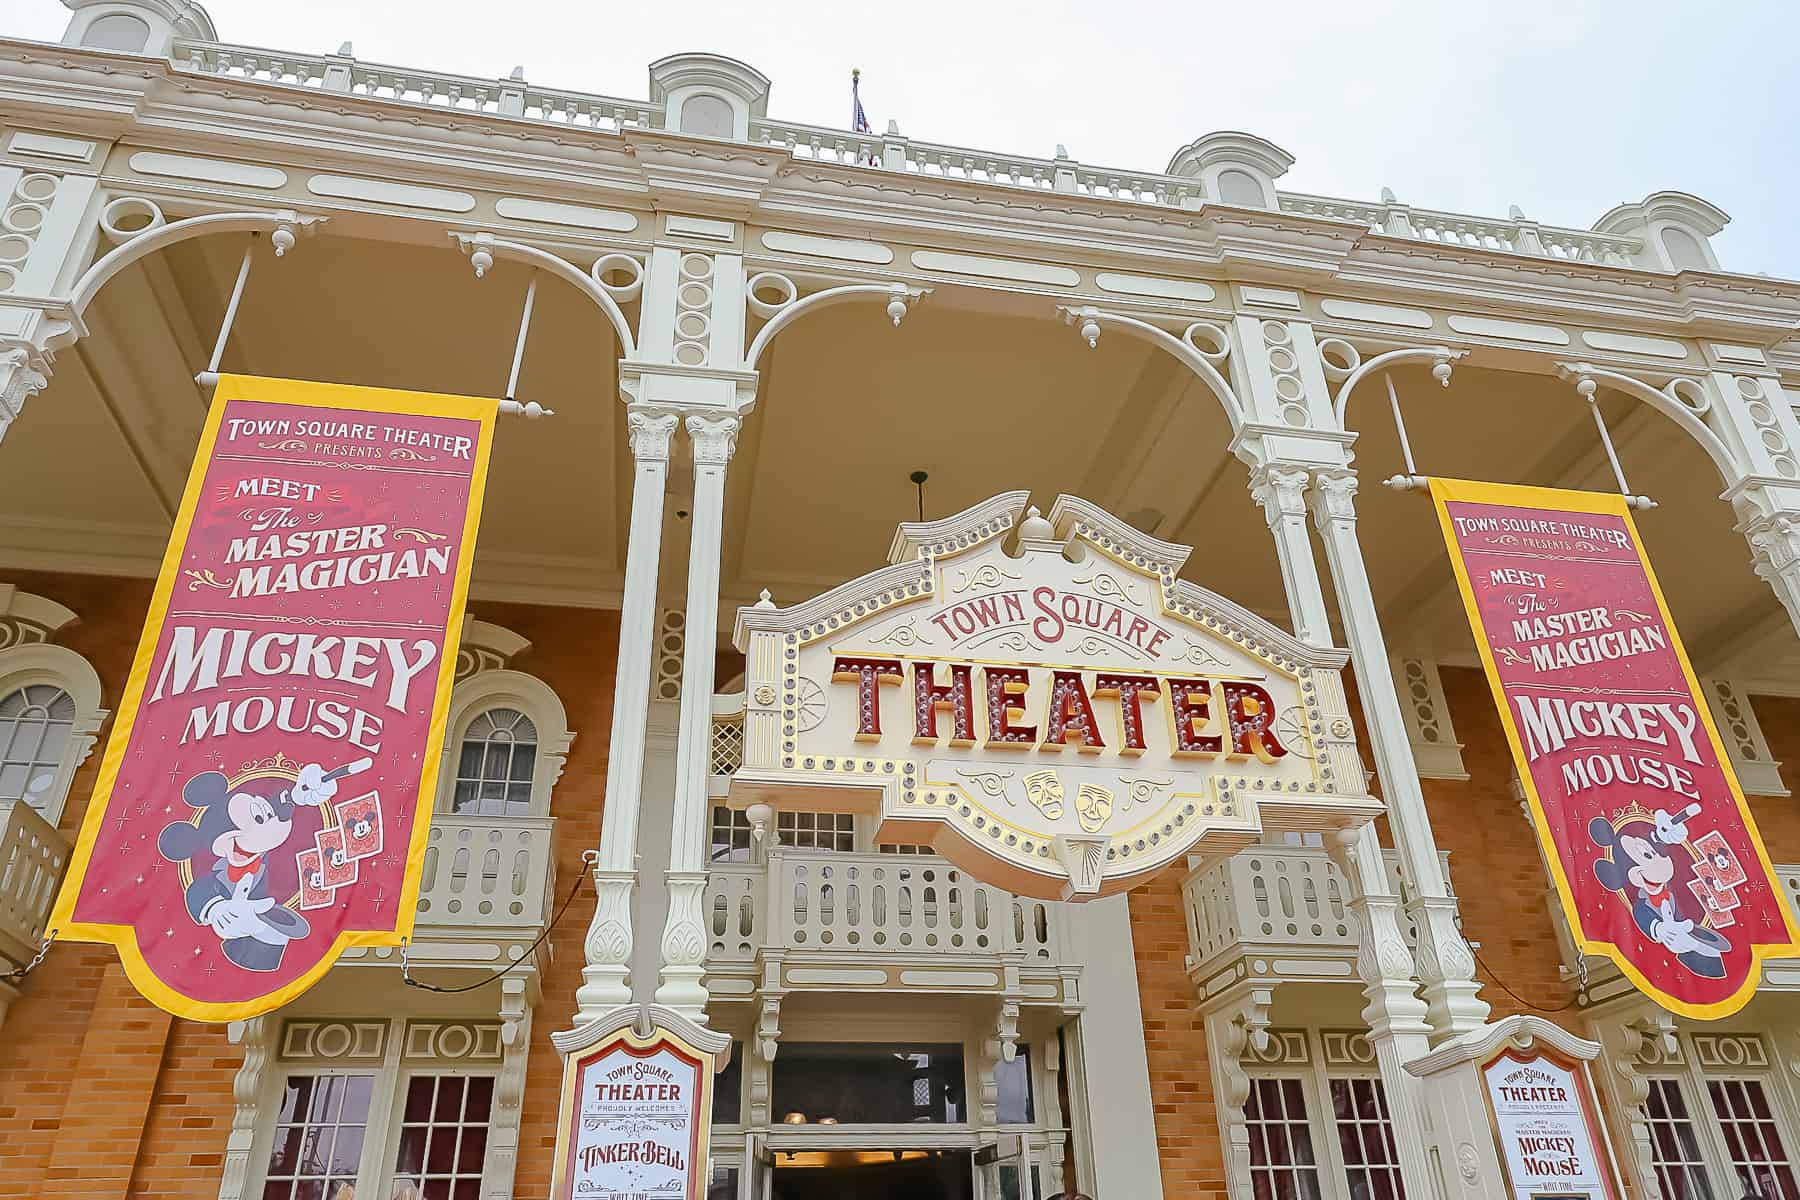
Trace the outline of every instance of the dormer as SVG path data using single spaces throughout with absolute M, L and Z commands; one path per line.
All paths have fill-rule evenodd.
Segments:
M 190 0 L 62 0 L 73 13 L 62 40 L 66 45 L 162 57 L 169 57 L 174 38 L 216 40 L 216 31 L 206 10 Z
M 714 54 L 693 52 L 668 56 L 650 65 L 650 102 L 664 107 L 664 128 L 690 134 L 747 142 L 750 122 L 765 116 L 771 81 L 759 71 L 737 60 Z
M 1719 270 L 1719 264 L 1710 244 L 1710 238 L 1720 232 L 1730 219 L 1722 210 L 1691 194 L 1672 191 L 1654 192 L 1639 203 L 1620 204 L 1602 217 L 1593 227 L 1597 232 L 1642 237 L 1646 246 L 1640 265 L 1673 272 L 1688 270 Z
M 1294 164 L 1294 157 L 1267 140 L 1242 132 L 1220 131 L 1207 134 L 1177 152 L 1166 170 L 1169 175 L 1200 178 L 1207 199 L 1224 204 L 1273 210 L 1279 208 L 1274 182 Z

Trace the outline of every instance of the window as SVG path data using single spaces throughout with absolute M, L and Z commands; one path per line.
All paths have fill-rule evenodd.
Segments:
M 60 800 L 57 785 L 76 717 L 76 702 L 67 692 L 51 683 L 39 683 L 16 688 L 0 698 L 0 800 L 22 800 L 53 821 L 52 803 Z
M 479 1200 L 494 1082 L 492 1077 L 418 1074 L 408 1080 L 395 1166 L 395 1191 L 403 1180 L 418 1186 L 421 1200 Z
M 1321 1196 L 1318 1168 L 1306 1108 L 1303 1081 L 1297 1078 L 1259 1078 L 1254 1080 L 1244 1108 L 1250 1137 L 1252 1195 L 1258 1200 L 1318 1200 Z
M 524 816 L 532 813 L 532 783 L 537 750 L 537 729 L 531 720 L 517 709 L 498 707 L 485 711 L 473 720 L 463 735 L 450 811 L 463 814 L 497 816 Z
M 816 1123 L 828 1119 L 841 1124 L 890 1123 L 959 1123 L 968 1119 L 964 1099 L 963 1046 L 952 1044 L 784 1043 L 773 1066 L 773 1107 L 776 1121 L 792 1124 Z
M 263 1200 L 336 1200 L 342 1187 L 355 1186 L 364 1144 L 374 1080 L 371 1074 L 324 1073 L 289 1075 L 283 1092 L 263 1192 Z
M 1705 1163 L 1695 1126 L 1686 1104 L 1679 1079 L 1665 1077 L 1650 1079 L 1646 1108 L 1652 1143 L 1652 1162 L 1665 1200 L 1714 1200 L 1706 1178 Z
M 855 850 L 855 817 L 847 813 L 777 812 L 777 833 L 779 845 L 788 848 L 850 852 Z
M 743 1059 L 742 1053 L 743 1043 L 735 1038 L 730 1045 L 727 1065 L 715 1076 L 712 1103 L 712 1122 L 714 1126 L 740 1124 L 742 1119 Z
M 1351 1197 L 1355 1200 L 1401 1200 L 1405 1195 L 1391 1120 L 1381 1079 L 1372 1077 L 1330 1078 L 1329 1087 L 1338 1139 Z
M 908 844 L 883 844 L 878 847 L 878 852 L 886 854 L 908 856 L 928 855 L 936 853 L 932 847 L 926 845 Z
M 1029 1046 L 1020 1045 L 1012 1062 L 1001 1060 L 995 1064 L 995 1078 L 997 1089 L 997 1119 L 1000 1124 L 1029 1124 L 1035 1121 L 1031 1077 Z
M 713 862 L 749 862 L 753 838 L 752 826 L 743 811 L 732 809 L 724 805 L 717 805 L 712 808 L 710 849 L 709 860 Z
M 776 815 L 776 841 L 780 848 L 852 852 L 856 849 L 855 816 L 845 813 L 780 811 Z M 750 862 L 754 831 L 744 812 L 716 804 L 711 815 L 709 860 L 713 862 Z
M 1800 1200 L 1800 1187 L 1786 1154 L 1764 1085 L 1757 1079 L 1710 1079 L 1706 1088 L 1723 1131 L 1732 1166 L 1741 1185 L 1767 1200 Z

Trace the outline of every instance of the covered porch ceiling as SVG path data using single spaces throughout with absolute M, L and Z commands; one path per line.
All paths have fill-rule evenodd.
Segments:
M 939 518 L 1006 489 L 1029 488 L 1042 507 L 1062 491 L 1084 495 L 1158 537 L 1194 546 L 1185 575 L 1286 625 L 1287 606 L 1270 534 L 1248 491 L 1248 469 L 1229 452 L 1230 424 L 1209 389 L 1171 357 L 1146 343 L 1110 333 L 1092 350 L 1042 300 L 971 288 L 941 288 L 894 329 L 874 305 L 830 308 L 798 320 L 773 343 L 728 476 L 722 612 L 767 589 L 788 604 L 881 565 L 896 523 L 920 515 L 912 471 L 925 470 L 924 516 Z M 129 269 L 105 288 L 88 313 L 91 336 L 58 355 L 50 388 L 32 400 L 0 448 L 0 569 L 154 575 L 204 416 L 206 397 L 191 377 L 207 360 L 244 243 L 238 237 L 183 242 Z M 222 369 L 432 391 L 498 395 L 506 381 L 528 272 L 505 262 L 479 282 L 454 248 L 321 233 L 278 262 L 261 246 Z M 556 410 L 541 422 L 504 417 L 498 434 L 475 572 L 473 600 L 616 606 L 624 566 L 631 472 L 617 391 L 618 342 L 590 302 L 562 283 L 541 283 L 518 395 Z M 1670 421 L 1631 398 L 1601 393 L 1633 488 L 1661 502 L 1638 520 L 1698 669 L 1800 683 L 1800 645 L 1769 590 L 1755 575 L 1710 460 Z M 1612 481 L 1586 408 L 1568 383 L 1508 361 L 1475 359 L 1443 390 L 1419 367 L 1395 372 L 1420 472 L 1606 490 Z M 1378 486 L 1403 467 L 1383 393 L 1370 380 L 1350 414 L 1362 478 L 1358 525 L 1383 621 L 1395 650 L 1471 662 L 1473 650 L 1428 500 Z M 681 597 L 692 469 L 678 461 L 672 473 L 663 552 L 665 603 Z

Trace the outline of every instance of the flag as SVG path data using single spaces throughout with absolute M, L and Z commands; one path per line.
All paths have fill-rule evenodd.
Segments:
M 49 926 L 63 939 L 115 944 L 131 982 L 151 1001 L 179 1017 L 209 1021 L 241 1020 L 272 1010 L 312 986 L 349 947 L 398 945 L 412 932 L 498 401 L 228 375 L 219 381 L 86 819 Z
M 859 134 L 873 135 L 873 131 L 861 101 L 859 87 L 860 69 L 852 69 L 852 132 Z M 866 166 L 880 166 L 880 159 L 872 152 L 863 160 Z
M 1763 960 L 1800 953 L 1800 933 L 1746 803 L 1622 496 L 1432 478 L 1430 485 L 1460 590 L 1570 930 L 1583 953 L 1605 956 L 1663 1008 L 1693 1019 L 1715 1019 L 1736 1013 L 1757 990 Z

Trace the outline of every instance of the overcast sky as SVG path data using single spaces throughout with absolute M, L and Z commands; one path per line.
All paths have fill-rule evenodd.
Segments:
M 882 7 L 792 2 L 664 3 L 426 0 L 206 0 L 222 41 L 319 53 L 350 40 L 363 60 L 491 77 L 523 64 L 532 83 L 637 98 L 647 95 L 647 63 L 672 52 L 707 49 L 744 60 L 772 78 L 771 116 L 838 127 L 848 124 L 850 68 L 862 68 L 865 108 L 878 131 L 891 119 L 917 139 L 1047 157 L 1059 141 L 1081 162 L 1159 172 L 1179 146 L 1210 130 L 1241 129 L 1272 140 L 1297 158 L 1281 187 L 1372 201 L 1384 185 L 1417 205 L 1501 217 L 1513 203 L 1541 222 L 1586 228 L 1614 204 L 1664 189 L 1694 192 L 1734 218 L 1715 244 L 1727 268 L 1800 279 L 1800 6 L 1784 0 L 1711 4 L 1665 0 L 1472 3 L 1455 0 L 1226 3 L 1070 0 L 1004 5 L 968 0 L 902 0 Z M 68 15 L 58 0 L 0 0 L 0 32 L 56 40 Z

